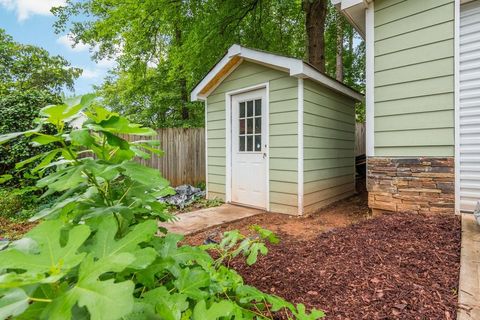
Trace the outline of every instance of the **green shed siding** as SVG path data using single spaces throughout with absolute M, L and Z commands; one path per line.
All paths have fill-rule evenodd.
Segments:
M 355 157 L 354 153 L 355 137 L 355 120 L 354 101 L 322 86 L 306 78 L 304 85 L 304 213 L 312 212 L 330 203 L 352 194 L 355 190 L 354 181 L 355 169 L 354 165 Z
M 254 63 L 244 62 L 239 66 L 207 97 L 208 175 L 208 182 L 209 198 L 217 197 L 225 200 L 226 160 L 226 152 L 225 92 L 236 90 L 267 82 L 269 82 L 269 109 L 270 197 L 270 211 L 294 214 L 298 213 L 298 200 L 297 147 L 298 143 L 297 132 L 297 79 L 289 76 L 287 73 Z
M 454 150 L 454 0 L 375 0 L 374 29 L 375 45 L 374 76 L 375 90 L 374 95 L 375 103 L 374 126 L 375 156 L 454 156 Z

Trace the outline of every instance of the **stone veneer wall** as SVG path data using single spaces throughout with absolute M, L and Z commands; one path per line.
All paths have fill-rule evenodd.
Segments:
M 369 157 L 367 161 L 367 189 L 369 193 L 369 207 L 374 210 L 400 212 L 421 213 L 431 214 L 442 213 L 453 214 L 455 198 L 454 191 L 454 157 L 437 158 L 431 157 L 409 158 L 399 158 Z

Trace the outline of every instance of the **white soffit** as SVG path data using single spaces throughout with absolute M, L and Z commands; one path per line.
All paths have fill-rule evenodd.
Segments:
M 331 0 L 338 10 L 342 12 L 346 18 L 359 33 L 364 39 L 365 37 L 366 24 L 365 17 L 365 10 L 368 6 L 373 0 Z
M 244 60 L 261 64 L 287 72 L 292 76 L 299 78 L 309 78 L 316 82 L 323 84 L 327 87 L 345 95 L 358 101 L 363 101 L 363 95 L 343 84 L 323 74 L 307 63 L 299 59 L 274 54 L 267 52 L 246 48 L 235 44 L 230 47 L 227 53 L 210 71 L 191 92 L 191 101 L 205 100 L 212 91 Z

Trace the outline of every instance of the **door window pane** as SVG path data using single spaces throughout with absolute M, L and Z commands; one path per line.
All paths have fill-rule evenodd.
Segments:
M 255 133 L 258 134 L 256 133 L 261 133 L 261 117 L 256 117 L 255 120 Z
M 253 101 L 247 101 L 247 117 L 252 117 L 253 115 Z
M 240 104 L 240 108 L 239 108 L 240 110 L 239 115 L 240 113 L 240 118 L 244 118 L 245 116 L 245 102 L 241 102 Z
M 259 99 L 260 100 L 255 100 L 255 115 L 257 116 L 261 115 L 261 100 Z
M 239 136 L 239 151 L 245 151 L 245 136 Z
M 255 135 L 255 151 L 261 151 L 261 135 Z
M 247 146 L 246 151 L 253 151 L 253 136 L 249 135 L 251 136 L 247 136 Z
M 240 119 L 239 122 L 239 133 L 241 134 L 245 134 L 245 119 Z
M 247 134 L 252 134 L 253 132 L 253 118 L 249 118 L 248 120 L 247 118 Z

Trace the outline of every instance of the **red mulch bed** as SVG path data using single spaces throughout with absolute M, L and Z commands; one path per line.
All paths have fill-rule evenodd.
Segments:
M 397 214 L 383 216 L 320 234 L 316 237 L 307 239 L 283 235 L 281 245 L 271 246 L 268 255 L 259 259 L 255 265 L 250 267 L 239 261 L 234 261 L 232 265 L 244 278 L 247 283 L 296 303 L 304 303 L 307 307 L 325 310 L 328 319 L 455 319 L 457 298 L 460 253 L 461 227 L 459 218 L 455 216 L 430 216 Z

